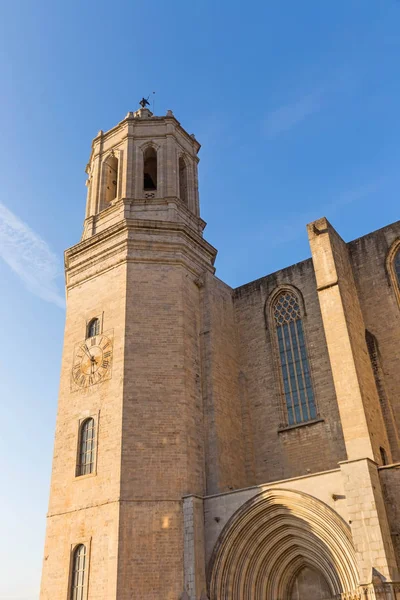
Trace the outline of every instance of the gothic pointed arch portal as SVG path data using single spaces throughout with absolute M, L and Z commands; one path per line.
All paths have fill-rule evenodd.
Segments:
M 328 598 L 354 598 L 358 584 L 358 577 L 354 550 L 349 527 L 338 514 L 322 502 L 306 494 L 288 490 L 272 489 L 263 492 L 243 505 L 232 517 L 223 531 L 212 556 L 209 572 L 209 582 L 210 600 L 324 600 Z

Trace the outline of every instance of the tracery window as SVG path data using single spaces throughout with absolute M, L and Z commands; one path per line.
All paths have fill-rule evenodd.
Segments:
M 305 340 L 299 300 L 293 291 L 284 290 L 276 299 L 273 305 L 273 315 L 275 322 L 280 361 L 281 375 L 286 407 L 288 424 L 293 425 L 315 419 L 317 415 Z
M 81 544 L 75 548 L 73 555 L 72 564 L 71 585 L 70 596 L 70 600 L 84 600 L 86 572 L 86 565 L 87 561 L 85 545 Z
M 96 433 L 95 420 L 92 418 L 88 418 L 81 424 L 79 435 L 79 446 L 77 470 L 76 476 L 80 476 L 90 474 L 94 472 L 95 452 L 95 441 Z
M 93 337 L 99 334 L 100 332 L 100 320 L 97 318 L 93 318 L 89 323 L 87 329 L 87 338 Z

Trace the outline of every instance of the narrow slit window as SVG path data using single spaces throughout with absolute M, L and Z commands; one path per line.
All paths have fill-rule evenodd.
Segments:
M 95 336 L 99 334 L 100 332 L 100 319 L 96 318 L 90 321 L 87 328 L 87 338 L 90 338 Z
M 87 418 L 82 424 L 80 428 L 79 441 L 79 446 L 77 470 L 77 476 L 87 475 L 93 473 L 94 469 L 96 433 L 95 426 L 95 422 L 93 418 Z
M 71 590 L 70 600 L 84 600 L 85 585 L 86 583 L 86 565 L 87 561 L 85 545 L 81 544 L 76 547 L 76 548 L 73 554 L 72 565 Z
M 274 304 L 273 312 L 276 328 L 283 392 L 286 406 L 288 425 L 293 425 L 317 418 L 317 414 L 306 347 L 299 301 L 296 295 L 290 291 L 285 291 L 279 295 Z

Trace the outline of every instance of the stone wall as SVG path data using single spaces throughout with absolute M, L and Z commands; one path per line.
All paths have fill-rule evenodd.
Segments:
M 379 472 L 383 495 L 393 544 L 395 551 L 398 567 L 400 572 L 400 464 L 396 464 L 396 465 L 380 468 Z
M 346 458 L 343 437 L 317 294 L 312 262 L 307 260 L 240 287 L 234 291 L 234 301 L 243 385 L 250 410 L 255 468 L 254 483 L 261 483 L 331 469 L 337 466 L 338 462 Z M 281 286 L 293 286 L 304 303 L 303 322 L 307 344 L 307 348 L 319 418 L 315 422 L 288 428 L 282 418 L 284 411 L 284 398 L 280 388 L 280 366 L 277 359 L 274 340 L 275 332 L 274 325 L 268 319 L 268 298 Z
M 246 502 L 264 491 L 275 488 L 291 490 L 306 493 L 320 500 L 337 512 L 348 523 L 348 517 L 346 500 L 344 494 L 343 482 L 340 469 L 292 479 L 272 482 L 268 484 L 254 486 L 244 489 L 206 497 L 204 501 L 205 534 L 206 544 L 206 563 L 208 565 L 218 538 L 232 516 Z
M 79 266 L 83 255 L 88 256 L 83 245 L 79 259 L 67 255 L 67 262 L 74 272 L 67 275 L 67 310 L 56 431 L 41 594 L 41 600 L 64 600 L 67 595 L 71 553 L 75 545 L 82 543 L 86 545 L 93 568 L 91 583 L 94 596 L 106 590 L 109 597 L 115 597 L 117 574 L 119 508 L 118 503 L 120 492 L 122 399 L 124 362 L 125 295 L 114 292 L 126 288 L 126 267 L 122 265 L 116 266 L 113 258 L 104 253 L 101 263 L 94 259 L 88 263 L 84 276 Z M 103 332 L 113 337 L 114 347 L 111 376 L 100 385 L 80 389 L 72 385 L 71 373 L 75 348 L 78 343 L 85 339 L 87 322 L 95 316 L 100 316 Z M 96 468 L 94 474 L 76 477 L 79 423 L 83 419 L 92 415 L 96 422 L 97 454 Z
M 366 329 L 374 335 L 377 341 L 379 349 L 379 358 L 382 375 L 382 383 L 381 402 L 384 415 L 387 424 L 388 434 L 393 460 L 400 460 L 399 436 L 400 426 L 400 370 L 399 366 L 400 356 L 399 348 L 400 330 L 400 311 L 395 288 L 396 284 L 391 278 L 387 269 L 386 260 L 391 247 L 400 236 L 400 221 L 351 242 L 347 245 Z
M 212 275 L 207 275 L 202 284 L 202 328 L 201 333 L 202 355 L 202 383 L 205 417 L 207 494 L 244 487 L 249 483 L 245 465 L 245 448 L 250 439 L 244 439 L 242 405 L 240 397 L 239 341 L 237 333 L 231 288 Z

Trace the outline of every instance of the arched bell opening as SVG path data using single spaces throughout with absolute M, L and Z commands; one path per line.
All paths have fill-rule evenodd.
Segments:
M 152 147 L 148 147 L 145 151 L 143 157 L 143 187 L 144 191 L 153 191 L 157 190 L 157 154 L 156 150 Z
M 106 160 L 104 164 L 104 189 L 105 187 L 104 198 L 105 204 L 106 206 L 113 200 L 117 197 L 118 179 L 118 161 L 117 157 L 112 153 Z
M 187 166 L 184 158 L 181 156 L 179 159 L 179 196 L 182 201 L 186 204 L 188 204 L 188 179 Z
M 211 600 L 323 600 L 356 591 L 358 584 L 358 576 L 353 545 L 349 527 L 336 512 L 320 501 L 303 493 L 276 489 L 262 493 L 244 504 L 232 517 L 222 532 L 210 562 L 208 573 L 209 596 Z

